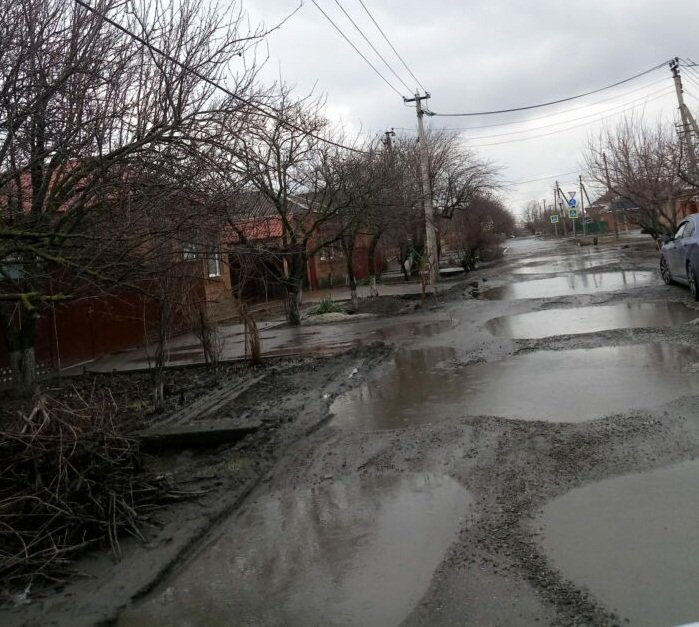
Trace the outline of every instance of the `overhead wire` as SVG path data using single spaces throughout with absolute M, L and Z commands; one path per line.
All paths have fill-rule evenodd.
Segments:
M 404 96 L 374 65 L 359 49 L 343 31 L 335 22 L 320 6 L 315 0 L 311 0 L 316 7 L 326 19 L 345 40 L 355 51 L 373 70 L 402 100 Z
M 541 138 L 587 126 L 597 122 L 612 118 L 637 108 L 666 95 L 672 92 L 668 89 L 657 95 L 652 98 L 648 98 L 643 102 L 634 106 L 622 110 L 610 115 L 597 118 L 584 123 L 573 126 L 567 128 L 559 129 L 546 133 L 527 137 L 483 144 L 475 144 L 471 143 L 470 146 L 474 148 L 493 146 L 532 140 Z
M 572 175 L 578 173 L 578 171 L 572 171 L 568 172 L 548 175 L 537 178 L 527 180 L 515 181 L 506 181 L 503 183 L 510 185 L 519 185 L 536 182 L 553 178 L 560 178 L 566 176 Z
M 614 88 L 649 74 L 665 66 L 669 61 L 663 61 L 663 62 L 649 69 L 606 86 L 592 90 L 573 96 L 558 99 L 542 103 L 505 109 L 478 112 L 456 113 L 441 113 L 429 110 L 429 115 L 444 117 L 463 117 L 482 116 L 509 113 L 546 107 L 578 99 L 610 89 Z
M 301 127 L 280 117 L 279 113 L 273 109 L 269 110 L 231 91 L 231 90 L 184 63 L 175 57 L 147 41 L 147 40 L 106 16 L 106 13 L 100 12 L 83 0 L 73 0 L 79 5 L 98 16 L 103 20 L 139 43 L 148 49 L 208 84 L 221 91 L 239 102 L 264 115 L 279 122 L 290 129 L 305 133 L 306 135 L 324 143 L 353 152 L 361 154 L 370 154 L 366 151 L 345 145 L 323 137 L 315 133 L 309 132 Z
M 624 92 L 605 98 L 597 100 L 577 106 L 563 109 L 555 112 L 539 116 L 531 117 L 516 121 L 508 122 L 501 122 L 465 127 L 443 127 L 449 130 L 463 131 L 519 125 L 545 119 L 549 119 L 553 116 L 558 116 L 567 114 L 576 111 L 589 108 L 589 107 L 623 98 L 631 94 L 660 84 L 666 82 L 667 78 L 662 78 Z M 396 130 L 412 130 L 414 128 L 396 127 Z
M 630 101 L 619 104 L 602 111 L 598 111 L 590 114 L 567 120 L 562 120 L 533 128 L 488 135 L 475 136 L 471 139 L 478 140 L 495 138 L 534 132 L 543 129 L 565 125 L 585 119 L 593 118 L 610 113 L 618 109 L 622 109 L 633 103 L 641 102 L 646 100 L 650 97 L 661 93 L 670 92 L 672 88 L 669 86 Z
M 418 86 L 425 92 L 427 92 L 426 88 L 422 84 L 409 67 L 385 33 L 366 5 L 363 0 L 358 0 L 366 12 L 369 17 L 383 37 L 384 39 L 393 51 L 404 67 L 415 81 L 416 81 Z
M 411 88 L 407 84 L 397 73 L 385 58 L 373 44 L 364 32 L 343 6 L 339 0 L 333 0 L 374 52 L 381 60 L 388 69 L 406 89 L 410 94 Z

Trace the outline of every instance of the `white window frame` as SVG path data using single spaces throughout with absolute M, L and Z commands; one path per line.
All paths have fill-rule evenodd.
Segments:
M 220 256 L 217 251 L 212 251 L 207 257 L 207 273 L 209 278 L 217 278 L 222 276 L 221 267 L 221 261 Z

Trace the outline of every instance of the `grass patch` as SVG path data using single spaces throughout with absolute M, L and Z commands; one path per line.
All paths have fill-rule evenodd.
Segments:
M 344 308 L 338 303 L 329 298 L 324 298 L 314 307 L 309 311 L 309 315 L 318 315 L 330 313 L 344 313 Z

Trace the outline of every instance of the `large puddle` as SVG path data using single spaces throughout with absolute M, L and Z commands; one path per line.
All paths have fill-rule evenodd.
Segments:
M 472 500 L 469 492 L 447 476 L 421 475 L 330 483 L 318 488 L 282 494 L 272 494 L 251 504 L 225 526 L 217 537 L 195 557 L 158 593 L 123 613 L 118 623 L 119 627 L 174 626 L 202 627 L 240 625 L 351 625 L 382 626 L 398 625 L 408 616 L 427 589 L 432 576 L 454 538 Z
M 544 548 L 554 566 L 578 585 L 586 587 L 608 607 L 614 608 L 634 626 L 658 627 L 684 624 L 699 620 L 699 459 L 661 470 L 619 477 L 574 490 L 546 505 L 542 519 L 545 524 Z
M 615 250 L 613 254 L 581 255 L 559 256 L 553 256 L 549 258 L 541 258 L 533 260 L 529 260 L 511 271 L 514 274 L 530 275 L 535 274 L 548 274 L 581 271 L 607 264 L 619 260 L 618 254 Z
M 660 284 L 661 279 L 656 272 L 646 271 L 620 271 L 618 272 L 607 272 L 572 274 L 564 276 L 518 282 L 490 289 L 483 293 L 483 297 L 490 300 L 509 300 L 565 296 L 598 292 L 606 292 L 639 287 L 656 283 Z
M 486 415 L 567 422 L 577 422 L 628 410 L 656 406 L 683 395 L 699 393 L 699 374 L 695 373 L 699 354 L 691 348 L 674 345 L 645 344 L 638 345 L 557 351 L 539 351 L 521 355 L 499 362 L 463 366 L 453 365 L 457 357 L 454 348 L 442 347 L 396 351 L 392 361 L 381 375 L 337 398 L 331 408 L 336 426 L 349 429 L 392 429 L 471 415 Z
M 699 318 L 699 311 L 691 309 L 680 303 L 626 303 L 616 305 L 547 310 L 495 318 L 487 322 L 486 326 L 494 335 L 525 339 L 534 339 L 559 335 L 588 333 L 621 328 L 644 328 L 676 326 Z

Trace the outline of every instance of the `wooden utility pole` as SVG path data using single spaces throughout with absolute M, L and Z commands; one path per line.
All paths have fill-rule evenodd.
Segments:
M 425 243 L 429 275 L 429 285 L 435 286 L 439 277 L 439 270 L 437 244 L 437 238 L 432 201 L 429 166 L 429 155 L 423 120 L 424 112 L 420 102 L 431 97 L 427 91 L 423 97 L 416 93 L 414 98 L 408 99 L 404 97 L 404 102 L 415 102 L 416 106 L 421 166 L 423 200 L 426 232 Z
M 698 184 L 699 180 L 699 170 L 697 166 L 697 159 L 696 152 L 692 136 L 692 130 L 697 131 L 697 124 L 690 112 L 684 101 L 683 93 L 683 89 L 679 66 L 679 59 L 675 58 L 670 63 L 670 68 L 672 72 L 678 102 L 678 106 L 682 122 L 682 129 L 681 136 L 687 151 L 692 181 Z
M 607 153 L 603 153 L 603 159 L 605 174 L 605 178 L 607 186 L 608 194 L 609 198 L 610 206 L 612 210 L 614 221 L 615 226 L 614 227 L 615 239 L 618 240 L 619 236 L 618 221 L 616 209 L 614 203 L 613 193 L 610 180 L 607 161 L 606 154 Z

